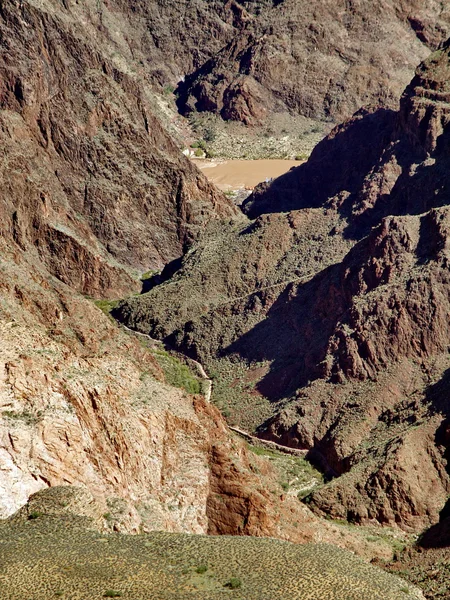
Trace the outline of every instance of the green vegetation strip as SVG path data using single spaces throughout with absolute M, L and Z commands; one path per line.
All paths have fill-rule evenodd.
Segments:
M 189 368 L 174 356 L 163 350 L 154 350 L 153 354 L 163 371 L 167 383 L 175 387 L 181 388 L 191 394 L 198 394 L 202 392 L 202 381 L 193 375 Z

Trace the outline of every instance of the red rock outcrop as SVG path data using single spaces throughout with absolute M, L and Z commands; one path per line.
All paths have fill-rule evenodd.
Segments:
M 3 2 L 0 15 L 0 29 L 3 42 L 0 57 L 0 135 L 4 154 L 2 164 L 1 235 L 44 262 L 53 274 L 82 293 L 98 296 L 119 296 L 139 287 L 130 274 L 160 267 L 178 256 L 212 218 L 233 216 L 234 208 L 181 153 L 159 122 L 149 71 L 133 57 L 133 43 L 126 37 L 132 28 L 133 16 L 129 9 L 103 5 L 98 13 L 95 2 L 55 2 L 48 0 L 38 7 L 33 2 Z
M 157 530 L 281 536 L 301 541 L 320 535 L 320 522 L 294 497 L 281 501 L 282 489 L 267 460 L 252 455 L 242 442 L 232 437 L 220 413 L 201 396 L 194 397 L 164 383 L 164 376 L 152 353 L 132 335 L 121 330 L 92 303 L 49 275 L 42 265 L 32 271 L 23 255 L 13 254 L 3 247 L 1 288 L 0 337 L 0 517 L 7 517 L 25 504 L 31 494 L 49 487 L 81 486 L 84 496 L 94 497 L 100 510 L 94 516 L 102 528 L 123 531 Z M 288 516 L 306 525 L 293 532 Z M 264 474 L 264 481 L 257 471 L 256 464 Z
M 365 2 L 285 0 L 266 7 L 259 16 L 241 26 L 234 38 L 180 85 L 179 107 L 186 112 L 193 110 L 218 112 L 225 118 L 255 124 L 266 115 L 267 107 L 272 111 L 294 111 L 309 117 L 338 121 L 349 116 L 363 105 L 372 102 L 386 106 L 394 107 L 416 64 L 425 58 L 430 48 L 436 48 L 449 34 L 450 14 L 447 8 L 434 0 L 406 2 Z M 242 99 L 236 104 L 237 90 Z

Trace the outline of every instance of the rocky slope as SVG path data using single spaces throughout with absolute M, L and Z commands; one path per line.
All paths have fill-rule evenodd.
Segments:
M 98 6 L 97 2 L 17 2 L 8 0 L 1 5 L 0 113 L 2 150 L 2 191 L 0 197 L 1 338 L 0 401 L 0 516 L 9 516 L 35 491 L 63 484 L 84 485 L 103 507 L 103 526 L 120 530 L 159 529 L 194 532 L 240 533 L 314 539 L 318 521 L 291 496 L 280 501 L 283 492 L 276 472 L 232 437 L 219 413 L 200 396 L 193 397 L 166 383 L 156 355 L 116 326 L 95 305 L 80 294 L 113 298 L 140 289 L 137 273 L 159 267 L 179 256 L 206 227 L 218 219 L 235 220 L 235 209 L 179 151 L 158 120 L 159 109 L 151 86 L 153 73 L 138 60 L 146 45 L 138 46 L 138 36 L 129 36 L 137 15 L 120 3 Z M 306 526 L 290 533 L 292 515 Z
M 135 16 L 124 6 L 113 2 L 98 9 L 97 2 L 17 2 L 9 0 L 2 4 L 0 15 L 1 54 L 0 59 L 0 133 L 3 152 L 2 169 L 1 236 L 42 260 L 54 275 L 81 292 L 100 297 L 121 295 L 139 287 L 132 279 L 133 274 L 157 268 L 178 257 L 209 220 L 233 214 L 233 208 L 181 154 L 158 120 L 158 106 L 151 88 L 152 70 L 138 61 L 145 49 L 145 39 L 139 48 L 139 37 L 131 38 Z
M 156 352 L 109 320 L 85 295 L 114 298 L 140 289 L 137 273 L 174 261 L 204 231 L 240 222 L 233 205 L 183 156 L 160 123 L 161 107 L 154 93 L 155 77 L 149 65 L 140 63 L 149 42 L 143 14 L 123 3 L 67 2 L 5 0 L 0 9 L 1 58 L 0 63 L 0 128 L 3 154 L 0 205 L 0 330 L 0 517 L 6 517 L 22 506 L 33 492 L 63 485 L 80 486 L 97 501 L 98 524 L 103 528 L 132 532 L 159 529 L 197 533 L 264 535 L 299 541 L 324 539 L 364 550 L 368 542 L 320 522 L 292 493 L 286 494 L 278 473 L 264 457 L 258 457 L 230 433 L 220 413 L 203 398 L 167 384 Z M 390 550 L 381 546 L 380 555 Z
M 194 110 L 217 112 L 225 119 L 238 120 L 248 124 L 256 124 L 275 111 L 292 111 L 317 119 L 330 119 L 335 122 L 350 115 L 364 104 L 375 102 L 387 106 L 395 106 L 416 65 L 449 34 L 450 12 L 444 4 L 431 0 L 424 1 L 384 2 L 309 1 L 285 0 L 265 7 L 259 16 L 247 19 L 230 42 L 195 71 L 179 87 L 179 106 L 184 113 Z
M 121 329 L 84 295 L 106 298 L 127 295 L 141 287 L 137 274 L 175 260 L 203 233 L 237 227 L 243 217 L 182 155 L 161 124 L 162 108 L 153 89 L 159 85 L 151 60 L 157 44 L 149 39 L 147 17 L 155 6 L 110 2 L 4 1 L 0 8 L 0 134 L 2 143 L 0 224 L 0 517 L 6 517 L 25 504 L 31 493 L 47 490 L 59 509 L 74 507 L 67 486 L 82 486 L 76 509 L 82 514 L 86 505 L 101 530 L 132 532 L 160 529 L 178 532 L 268 536 L 299 542 L 326 541 L 354 549 L 367 557 L 392 555 L 392 544 L 379 537 L 375 551 L 365 536 L 322 521 L 303 505 L 269 459 L 257 455 L 229 431 L 221 414 L 199 394 L 194 395 L 168 384 L 159 355 L 137 337 Z M 43 510 L 38 496 L 27 516 Z M 236 14 L 236 3 L 223 8 Z M 247 7 L 257 14 L 260 2 Z
M 164 276 L 175 271 L 179 255 L 186 254 L 176 277 L 121 306 L 116 313 L 132 327 L 156 335 L 216 368 L 225 361 L 232 381 L 215 376 L 214 389 L 225 389 L 240 402 L 241 385 L 265 418 L 258 418 L 251 404 L 240 407 L 256 425 L 266 421 L 259 434 L 308 450 L 329 475 L 341 475 L 307 497 L 314 511 L 364 523 L 383 522 L 415 530 L 435 521 L 450 487 L 445 469 L 447 337 L 446 308 L 446 240 L 449 217 L 445 206 L 448 47 L 444 48 L 422 68 L 404 98 L 400 115 L 390 111 L 363 113 L 332 133 L 306 166 L 254 194 L 245 207 L 255 221 L 248 220 L 183 157 L 160 121 L 167 115 L 155 92 L 178 77 L 179 68 L 194 69 L 265 11 L 283 2 L 153 3 L 40 0 L 5 0 L 0 6 L 0 132 L 2 147 L 0 210 L 0 517 L 8 517 L 39 491 L 15 519 L 25 526 L 50 511 L 88 515 L 102 531 L 164 531 L 277 537 L 297 542 L 328 541 L 368 556 L 390 556 L 393 547 L 366 532 L 324 522 L 299 500 L 291 480 L 281 480 L 275 462 L 255 453 L 231 433 L 219 411 L 202 397 L 169 385 L 156 351 L 109 319 L 86 296 L 114 298 L 140 290 L 139 273 L 170 263 Z M 360 156 L 344 152 L 350 140 L 367 140 L 373 140 L 357 174 L 350 170 Z M 326 187 L 315 193 L 322 166 L 340 160 Z M 202 23 L 204 48 L 195 54 L 191 24 Z M 401 320 L 387 317 L 401 305 Z M 368 238 L 363 237 L 382 217 L 386 217 Z M 237 371 L 249 365 L 237 386 Z M 423 326 L 432 319 L 433 327 L 427 336 Z M 412 296 L 405 291 L 405 281 L 411 282 Z
M 265 460 L 248 451 L 243 443 L 233 438 L 220 414 L 200 395 L 194 396 L 166 384 L 155 354 L 133 336 L 121 330 L 93 304 L 50 275 L 43 265 L 32 265 L 23 253 L 3 246 L 1 256 L 1 293 L 0 326 L 1 330 L 0 425 L 0 516 L 6 517 L 23 505 L 31 493 L 59 485 L 78 485 L 89 491 L 100 505 L 100 526 L 121 531 L 158 530 L 279 536 L 299 541 L 313 539 L 321 529 L 317 519 L 298 502 L 296 496 L 284 497 L 277 474 Z M 293 531 L 290 518 L 300 521 L 305 526 Z
M 374 555 L 389 559 L 397 539 L 378 538 L 375 545 L 367 540 L 367 532 L 355 532 L 321 520 L 298 501 L 296 488 L 286 491 L 284 477 L 266 456 L 259 456 L 229 430 L 219 411 L 200 394 L 192 395 L 167 383 L 160 359 L 161 351 L 148 346 L 144 340 L 120 328 L 93 303 L 50 274 L 43 263 L 36 263 L 33 256 L 2 240 L 0 256 L 1 285 L 0 325 L 0 518 L 8 517 L 27 502 L 30 495 L 50 488 L 42 504 L 39 493 L 22 512 L 25 516 L 54 510 L 87 515 L 104 531 L 138 532 L 159 530 L 190 533 L 265 536 L 300 542 L 326 541 L 355 551 L 369 559 Z M 79 503 L 70 490 L 74 485 L 82 488 Z
M 360 523 L 382 522 L 418 531 L 437 521 L 450 491 L 450 478 L 446 467 L 448 415 L 447 382 L 450 340 L 447 315 L 449 311 L 448 250 L 449 213 L 448 202 L 449 79 L 450 42 L 423 62 L 403 96 L 399 113 L 384 109 L 361 111 L 337 129 L 315 149 L 308 163 L 256 191 L 244 207 L 253 221 L 243 226 L 238 224 L 203 239 L 184 257 L 183 266 L 173 279 L 145 295 L 122 303 L 116 314 L 134 328 L 157 335 L 207 363 L 221 378 L 226 365 L 227 386 L 248 403 L 242 412 L 231 405 L 233 418 L 259 427 L 259 435 L 312 451 L 335 478 L 307 499 L 316 511 Z M 237 387 L 240 372 L 245 376 L 245 389 Z

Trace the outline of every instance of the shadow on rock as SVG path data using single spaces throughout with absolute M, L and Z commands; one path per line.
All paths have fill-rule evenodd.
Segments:
M 341 264 L 328 267 L 304 285 L 289 285 L 278 298 L 269 311 L 265 319 L 225 349 L 222 355 L 238 354 L 249 362 L 271 361 L 270 371 L 257 386 L 258 391 L 273 402 L 277 401 L 322 375 L 322 367 L 320 363 L 324 360 L 330 338 L 338 321 L 345 310 L 346 304 L 345 292 L 342 288 Z
M 182 262 L 183 256 L 173 260 L 167 264 L 165 266 L 161 273 L 156 274 L 149 278 L 142 281 L 142 288 L 141 293 L 143 294 L 148 292 L 158 285 L 159 285 L 167 281 L 182 267 Z
M 262 214 L 288 211 L 322 206 L 330 199 L 345 193 L 346 200 L 341 206 L 340 211 L 343 216 L 351 209 L 353 195 L 359 191 L 367 174 L 380 159 L 383 151 L 391 136 L 396 122 L 396 112 L 385 109 L 372 110 L 362 109 L 344 124 L 335 128 L 328 137 L 317 145 L 307 163 L 293 169 L 270 184 L 261 184 L 243 204 L 243 211 L 252 219 Z M 365 148 L 364 152 L 359 151 L 361 147 Z

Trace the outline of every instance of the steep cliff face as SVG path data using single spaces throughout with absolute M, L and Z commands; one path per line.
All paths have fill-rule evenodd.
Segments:
M 218 112 L 225 119 L 239 120 L 249 124 L 257 123 L 274 111 L 294 111 L 316 119 L 328 118 L 335 121 L 349 116 L 362 105 L 372 102 L 394 107 L 416 64 L 426 56 L 430 48 L 435 48 L 449 33 L 450 13 L 442 3 L 433 0 L 408 2 L 366 2 L 326 1 L 300 2 L 296 0 L 286 0 L 265 8 L 258 18 L 249 20 L 232 41 L 210 59 L 180 85 L 180 108 L 186 112 L 193 110 Z
M 127 0 L 117 0 L 108 6 L 126 13 L 133 22 L 133 28 L 139 30 L 139 36 L 144 49 L 142 56 L 144 62 L 148 62 L 152 81 L 162 87 L 169 85 L 176 86 L 184 76 L 195 71 L 233 39 L 239 31 L 249 25 L 262 10 L 276 3 L 272 0 L 228 0 L 224 2 L 219 0 L 180 0 L 173 2 L 158 0 L 150 3 L 138 0 L 133 2 L 132 15 Z M 130 35 L 130 42 L 133 43 L 134 35 Z
M 119 3 L 98 6 L 97 2 L 16 2 L 8 0 L 0 8 L 1 59 L 0 64 L 0 133 L 3 147 L 1 212 L 1 326 L 0 450 L 3 464 L 0 474 L 0 515 L 6 517 L 26 502 L 29 495 L 48 486 L 81 485 L 103 505 L 103 526 L 125 531 L 145 529 L 277 536 L 302 541 L 322 534 L 317 519 L 292 496 L 285 498 L 277 476 L 265 460 L 249 456 L 245 446 L 232 438 L 220 414 L 200 396 L 193 397 L 164 383 L 164 375 L 150 352 L 111 322 L 84 295 L 117 297 L 138 289 L 135 272 L 161 266 L 182 254 L 204 229 L 235 220 L 235 208 L 183 157 L 158 120 L 159 108 L 150 84 L 156 83 L 149 65 L 139 63 L 149 39 L 134 34 L 145 29 L 139 11 Z M 290 518 L 306 525 L 293 532 Z M 226 8 L 245 16 L 235 2 Z
M 245 379 L 256 405 L 264 395 L 271 403 L 264 422 L 255 409 L 251 418 L 236 410 L 233 418 L 250 420 L 262 436 L 318 453 L 334 479 L 308 499 L 315 510 L 357 522 L 379 521 L 418 531 L 437 520 L 449 493 L 450 482 L 446 464 L 448 441 L 444 434 L 449 408 L 445 393 L 449 363 L 450 332 L 448 328 L 449 297 L 448 262 L 449 202 L 448 159 L 449 129 L 447 94 L 450 46 L 448 42 L 421 65 L 402 97 L 400 111 L 376 110 L 361 111 L 318 146 L 307 163 L 269 184 L 263 184 L 244 206 L 253 223 L 206 238 L 185 257 L 182 269 L 169 284 L 154 288 L 148 295 L 122 303 L 116 314 L 134 327 L 158 335 L 219 369 L 225 359 L 245 367 Z M 172 310 L 164 310 L 165 300 Z
M 221 533 L 277 536 L 298 541 L 313 540 L 322 530 L 319 521 L 292 496 L 285 498 L 277 474 L 266 460 L 250 453 L 242 442 L 232 436 L 219 412 L 200 395 L 192 396 L 165 383 L 163 374 L 152 352 L 131 334 L 120 329 L 93 304 L 48 274 L 42 265 L 32 269 L 24 257 L 3 247 L 1 260 L 0 431 L 0 517 L 5 518 L 25 504 L 31 494 L 49 487 L 80 486 L 97 501 L 100 513 L 94 516 L 102 528 L 131 532 L 157 530 L 197 533 Z M 292 527 L 291 517 L 305 526 L 296 530 Z M 338 533 L 329 528 L 329 537 L 338 537 Z
M 179 151 L 156 117 L 157 104 L 150 87 L 151 75 L 149 68 L 133 56 L 135 45 L 138 57 L 145 50 L 139 46 L 139 37 L 129 38 L 135 18 L 129 8 L 114 6 L 97 8 L 97 2 L 15 2 L 11 0 L 2 4 L 0 15 L 1 54 L 0 63 L 0 133 L 3 151 L 2 170 L 1 235 L 24 250 L 32 251 L 37 259 L 43 261 L 54 275 L 81 292 L 98 296 L 118 296 L 138 287 L 131 274 L 162 266 L 179 255 L 211 219 L 233 215 L 233 209 L 225 198 L 215 190 Z

